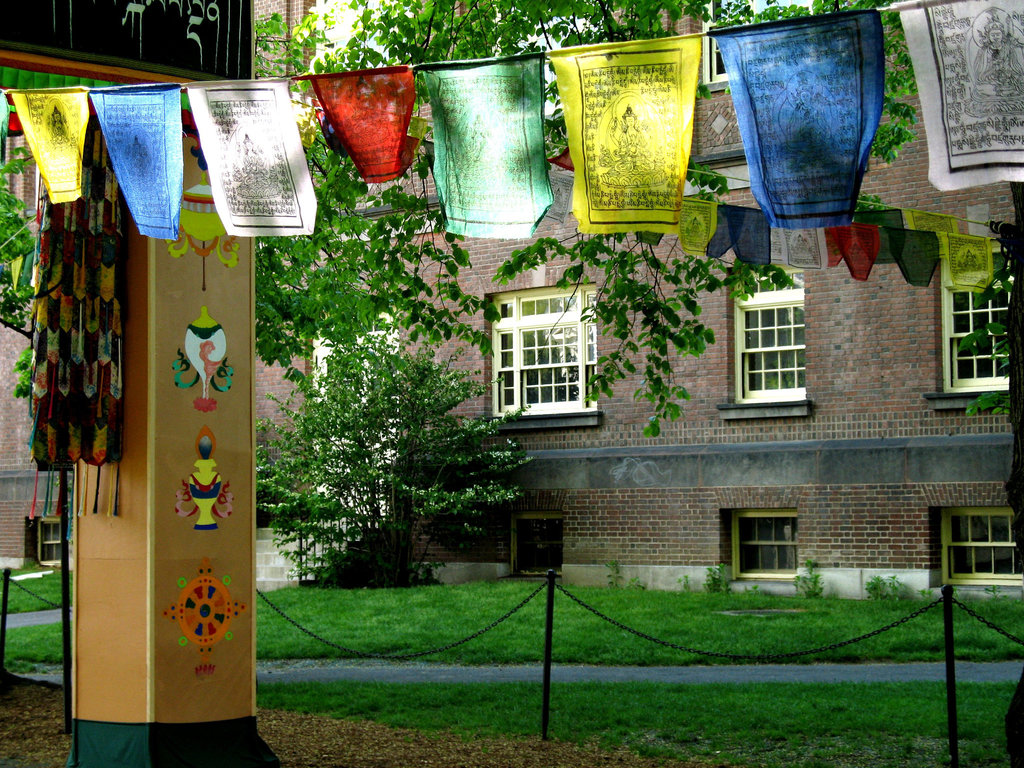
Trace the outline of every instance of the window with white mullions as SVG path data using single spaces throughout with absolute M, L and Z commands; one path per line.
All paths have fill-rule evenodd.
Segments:
M 961 340 L 974 331 L 984 329 L 994 322 L 1005 327 L 1008 311 L 1009 294 L 1005 293 L 998 294 L 989 302 L 980 301 L 977 294 L 966 291 L 949 291 L 950 332 L 948 337 L 949 351 L 950 389 L 982 389 L 1005 388 L 1008 380 L 999 367 L 999 362 L 992 354 L 991 344 L 979 349 L 960 349 Z
M 798 400 L 806 397 L 805 333 L 803 299 L 803 278 L 801 273 L 793 273 L 794 284 L 791 288 L 776 289 L 770 284 L 763 285 L 755 294 L 736 302 L 737 352 L 737 401 L 742 402 Z
M 945 580 L 951 583 L 1006 584 L 1020 586 L 1022 573 L 1021 559 L 1014 544 L 1011 527 L 1012 511 L 1008 508 L 951 508 L 943 511 L 943 567 Z
M 787 578 L 795 575 L 797 567 L 797 546 L 798 524 L 795 512 L 788 510 L 740 510 L 735 512 L 733 517 L 734 571 L 737 578 Z

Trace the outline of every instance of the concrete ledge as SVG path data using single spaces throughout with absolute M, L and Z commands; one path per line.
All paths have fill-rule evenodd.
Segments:
M 805 417 L 811 415 L 813 407 L 813 401 L 807 399 L 797 401 L 754 403 L 725 403 L 716 405 L 722 420 L 738 420 L 768 418 Z
M 936 393 L 925 393 L 923 396 L 926 400 L 930 409 L 935 411 L 966 410 L 969 405 L 982 394 L 986 392 L 954 393 L 934 392 Z
M 602 420 L 602 414 L 599 410 L 560 414 L 528 414 L 521 416 L 514 421 L 503 424 L 499 427 L 499 432 L 515 432 L 554 429 L 589 427 L 600 427 Z

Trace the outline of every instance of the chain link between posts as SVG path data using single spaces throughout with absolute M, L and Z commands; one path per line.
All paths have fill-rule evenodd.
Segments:
M 532 600 L 545 588 L 546 584 L 542 584 L 518 604 L 499 618 L 470 635 L 437 648 L 408 654 L 380 654 L 364 652 L 342 646 L 318 635 L 300 624 L 268 599 L 262 591 L 256 590 L 259 597 L 272 609 L 284 619 L 306 635 L 341 652 L 365 659 L 374 659 L 396 661 L 406 661 L 443 652 L 464 644 L 481 636 L 510 618 Z
M 1013 642 L 1024 647 L 1024 641 L 996 625 L 978 614 L 955 597 L 951 601 L 967 614 L 977 620 L 984 625 Z
M 11 579 L 9 583 L 34 598 L 50 606 L 55 609 L 60 609 L 61 605 L 41 596 L 24 586 L 19 582 Z

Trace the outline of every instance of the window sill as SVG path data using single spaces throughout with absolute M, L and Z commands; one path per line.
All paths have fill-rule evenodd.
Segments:
M 974 392 L 942 392 L 926 393 L 922 396 L 928 401 L 928 407 L 932 410 L 939 411 L 960 410 L 964 410 L 979 396 L 987 393 L 984 391 L 976 391 Z
M 802 417 L 810 416 L 813 408 L 813 401 L 804 398 L 804 400 L 742 403 L 726 403 L 717 405 L 722 420 L 735 420 L 773 418 Z
M 556 414 L 526 414 L 513 421 L 502 424 L 499 428 L 499 432 L 511 432 L 588 427 L 600 427 L 602 420 L 602 412 L 597 410 Z

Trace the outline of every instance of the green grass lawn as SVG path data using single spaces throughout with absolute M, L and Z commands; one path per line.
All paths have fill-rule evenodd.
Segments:
M 802 684 L 678 685 L 647 683 L 573 683 L 552 685 L 549 737 L 583 743 L 594 740 L 605 747 L 624 746 L 641 754 L 775 768 L 932 768 L 948 763 L 944 683 L 806 685 Z M 339 682 L 327 684 L 276 684 L 259 686 L 259 705 L 378 722 L 430 732 L 450 730 L 464 737 L 537 735 L 540 730 L 541 684 L 380 684 Z M 958 684 L 960 765 L 978 768 L 1007 764 L 1002 724 L 1014 684 L 969 684 Z
M 626 626 L 681 647 L 731 654 L 784 654 L 831 645 L 887 626 L 927 604 L 926 600 L 862 601 L 771 597 L 766 595 L 665 592 L 568 586 L 570 593 Z M 424 587 L 408 590 L 333 590 L 294 587 L 269 593 L 267 597 L 302 626 L 334 644 L 368 654 L 413 654 L 447 645 L 479 631 L 511 610 L 534 590 L 537 584 L 511 581 Z M 560 592 L 555 592 L 553 654 L 554 662 L 608 665 L 680 665 L 736 662 L 726 658 L 704 656 L 653 643 L 602 620 Z M 545 596 L 543 590 L 520 610 L 493 629 L 454 649 L 422 657 L 427 661 L 470 664 L 538 663 L 543 657 Z M 916 618 L 868 640 L 818 654 L 791 659 L 794 663 L 941 660 L 943 652 L 941 605 Z M 348 658 L 353 655 L 306 635 L 257 598 L 258 624 L 257 646 L 259 658 Z M 987 661 L 1024 658 L 1024 648 L 956 608 L 955 631 L 957 657 L 962 660 Z M 60 663 L 59 626 L 8 630 L 7 668 L 18 672 L 18 663 Z M 972 609 L 1016 637 L 1024 637 L 1024 604 L 1017 600 L 1003 598 L 968 602 Z M 781 611 L 768 614 L 743 613 L 765 609 Z

